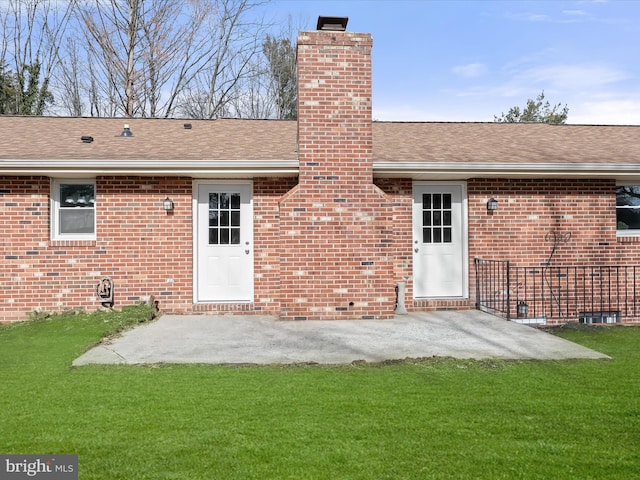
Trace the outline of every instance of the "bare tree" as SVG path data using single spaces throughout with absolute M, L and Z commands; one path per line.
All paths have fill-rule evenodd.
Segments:
M 5 79 L 9 78 L 13 80 L 12 96 L 8 110 L 12 113 L 27 115 L 43 115 L 48 105 L 53 104 L 53 96 L 50 89 L 53 74 L 58 65 L 58 51 L 61 40 L 65 35 L 73 7 L 72 2 L 51 0 L 8 0 L 0 4 L 0 23 L 2 30 L 0 41 L 0 63 L 3 67 Z
M 259 57 L 261 40 L 267 27 L 263 21 L 249 20 L 247 12 L 265 2 L 244 0 L 220 0 L 218 4 L 218 8 L 210 18 L 209 29 L 216 34 L 211 34 L 211 41 L 208 46 L 210 54 L 200 68 L 194 74 L 188 88 L 179 96 L 180 110 L 183 114 L 196 118 L 214 118 L 222 116 L 243 116 L 237 109 L 242 100 L 244 86 L 259 74 L 255 69 L 257 64 L 255 60 Z
M 244 20 L 250 10 L 265 2 L 256 0 L 88 0 L 79 10 L 88 46 L 87 56 L 93 59 L 90 92 L 92 114 L 105 112 L 105 105 L 98 106 L 95 98 L 105 99 L 110 106 L 107 112 L 128 116 L 168 117 L 180 113 L 192 116 L 211 118 L 229 107 L 229 100 L 236 92 L 234 88 L 250 75 L 249 67 L 251 58 L 256 55 L 264 26 L 261 22 L 248 23 Z
M 250 118 L 264 118 L 295 119 L 297 115 L 297 89 L 295 39 L 297 32 L 301 27 L 294 27 L 292 17 L 288 17 L 288 23 L 276 34 L 267 33 L 261 44 L 261 55 L 256 56 L 248 68 L 252 74 L 245 77 L 237 86 L 238 93 L 230 98 L 230 110 L 234 116 Z
M 60 59 L 60 67 L 56 70 L 55 78 L 59 94 L 57 105 L 65 114 L 72 116 L 82 116 L 85 109 L 83 98 L 84 73 L 81 49 L 72 37 L 68 37 L 64 48 L 59 50 L 59 56 L 64 49 L 66 57 Z
M 140 13 L 139 9 L 142 2 L 138 0 L 127 0 L 123 2 L 96 0 L 94 4 L 88 3 L 82 5 L 79 14 L 81 18 L 88 47 L 87 57 L 92 60 L 92 75 L 91 82 L 94 89 L 93 96 L 104 98 L 111 107 L 107 113 L 118 113 L 130 117 L 135 115 L 133 105 L 134 87 L 136 83 L 135 52 L 137 48 L 138 28 Z M 91 112 L 98 113 L 103 111 L 97 104 Z
M 230 97 L 229 101 L 226 107 L 220 110 L 219 116 L 235 117 L 242 118 L 273 118 L 275 109 L 272 99 L 268 97 L 269 79 L 264 63 L 261 58 L 252 62 L 248 69 L 254 74 L 242 80 L 236 87 L 236 93 Z
M 285 35 L 265 36 L 269 25 L 254 12 L 269 0 L 0 0 L 0 112 L 24 114 L 63 113 L 68 115 L 165 117 L 183 115 L 197 118 L 236 117 L 263 118 L 293 118 L 290 106 L 295 104 L 295 82 L 291 76 L 294 66 L 293 41 Z
M 181 0 L 152 0 L 151 8 L 147 13 L 148 21 L 142 22 L 143 41 L 141 45 L 141 55 L 144 68 L 145 87 L 138 97 L 139 108 L 151 116 L 168 116 L 174 113 L 178 96 L 191 80 L 210 54 L 207 50 L 208 41 L 206 33 L 206 23 L 212 14 L 214 7 L 213 3 L 203 0 L 185 2 Z M 184 21 L 175 26 L 176 19 L 182 17 Z

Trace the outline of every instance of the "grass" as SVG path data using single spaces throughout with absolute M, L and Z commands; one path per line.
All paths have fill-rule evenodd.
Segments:
M 135 307 L 121 313 L 61 316 L 0 327 L 0 453 L 78 453 L 81 479 L 453 479 L 627 479 L 640 477 L 640 328 L 564 328 L 554 333 L 610 355 L 613 360 L 548 361 L 468 361 L 445 358 L 380 365 L 239 367 L 191 365 L 71 367 L 71 361 L 106 334 L 150 317 L 146 307 Z

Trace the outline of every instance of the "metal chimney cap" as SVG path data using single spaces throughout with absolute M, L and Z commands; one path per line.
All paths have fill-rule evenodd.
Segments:
M 348 17 L 319 16 L 317 24 L 317 30 L 328 31 L 345 31 L 348 21 Z

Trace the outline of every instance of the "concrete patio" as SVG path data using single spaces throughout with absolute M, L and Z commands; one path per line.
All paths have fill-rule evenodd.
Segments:
M 345 364 L 357 361 L 378 362 L 410 358 L 441 357 L 484 359 L 600 359 L 610 357 L 531 327 L 510 322 L 479 311 L 441 311 L 397 316 L 391 320 L 321 321 L 278 321 L 275 317 L 226 315 L 222 316 L 190 315 L 164 315 L 155 321 L 138 327 L 94 347 L 74 361 L 73 365 L 106 364 L 200 363 L 207 364 L 291 364 L 300 363 Z

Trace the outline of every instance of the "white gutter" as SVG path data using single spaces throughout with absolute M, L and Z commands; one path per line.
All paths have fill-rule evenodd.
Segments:
M 26 159 L 0 159 L 0 175 L 41 175 L 45 176 L 112 175 L 161 176 L 213 177 L 221 176 L 227 178 L 248 178 L 262 176 L 298 176 L 298 160 L 249 160 L 245 161 L 229 160 L 122 160 L 106 159 L 102 160 L 90 159 L 60 160 Z
M 0 159 L 0 175 L 86 176 L 107 175 L 164 176 L 183 176 L 195 178 L 223 177 L 228 178 L 249 178 L 262 176 L 281 177 L 293 177 L 299 174 L 299 160 L 158 160 L 84 159 L 62 160 L 24 159 Z M 640 179 L 640 164 L 592 163 L 500 163 L 456 162 L 373 162 L 374 177 L 383 178 L 448 179 L 465 179 L 482 177 L 497 178 L 588 178 Z
M 640 178 L 640 164 L 592 163 L 498 163 L 450 162 L 437 163 L 419 162 L 373 162 L 374 176 L 383 178 L 388 177 L 421 178 L 419 179 L 432 178 L 465 179 L 481 177 L 500 178 L 617 178 L 621 179 Z

